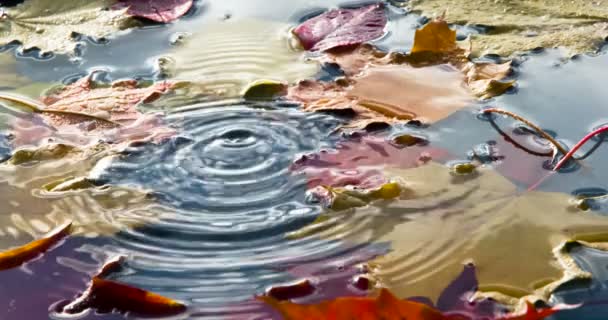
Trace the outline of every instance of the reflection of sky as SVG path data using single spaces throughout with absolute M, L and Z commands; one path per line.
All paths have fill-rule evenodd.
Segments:
M 543 162 L 551 158 L 532 156 L 521 149 L 509 145 L 488 122 L 478 119 L 477 113 L 484 105 L 512 111 L 529 119 L 549 132 L 555 133 L 558 140 L 570 147 L 594 128 L 608 121 L 605 109 L 608 93 L 604 88 L 608 78 L 608 73 L 599 71 L 608 68 L 608 56 L 591 57 L 583 56 L 575 60 L 560 64 L 560 57 L 557 51 L 551 50 L 546 53 L 531 56 L 523 59 L 523 63 L 517 68 L 517 90 L 460 111 L 426 129 L 420 129 L 404 126 L 395 130 L 401 132 L 413 132 L 428 136 L 432 146 L 448 149 L 456 158 L 467 159 L 467 153 L 474 149 L 483 149 L 488 141 L 498 142 L 498 155 L 505 157 L 497 167 L 499 171 L 524 187 L 530 185 L 521 182 L 527 176 L 535 181 L 550 172 L 542 169 Z M 608 147 L 602 144 L 589 158 L 581 162 L 583 166 L 572 172 L 555 175 L 540 185 L 539 190 L 572 193 L 584 188 L 608 188 L 608 172 L 605 160 L 608 156 Z M 534 150 L 547 150 L 547 145 L 543 145 L 530 134 L 514 134 L 514 130 L 521 123 L 498 115 L 495 120 L 501 130 L 527 147 Z M 592 142 L 580 151 L 580 156 L 592 146 Z

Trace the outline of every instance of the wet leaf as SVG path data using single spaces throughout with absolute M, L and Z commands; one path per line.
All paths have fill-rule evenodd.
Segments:
M 157 316 L 164 316 L 177 314 L 182 312 L 187 308 L 182 303 L 151 292 L 109 280 L 105 280 L 97 276 L 93 278 L 89 287 L 79 298 L 72 302 L 64 308 L 64 312 L 71 314 L 79 313 L 89 308 L 105 310 L 118 310 L 122 312 L 132 312 L 140 315 Z
M 50 232 L 44 237 L 17 248 L 11 249 L 0 253 L 0 271 L 17 267 L 38 256 L 48 250 L 69 234 L 71 226 L 71 223 L 67 223 Z
M 454 0 L 416 0 L 409 3 L 412 9 L 430 17 L 445 14 L 445 19 L 451 23 L 464 24 L 481 27 L 485 32 L 472 35 L 473 45 L 473 54 L 480 55 L 488 53 L 503 55 L 534 49 L 540 47 L 548 48 L 559 47 L 565 47 L 571 54 L 596 51 L 608 34 L 608 26 L 605 22 L 608 18 L 608 9 L 604 3 L 584 0 L 566 1 L 557 0 L 541 1 L 520 0 L 514 1 L 485 1 L 465 2 Z
M 460 109 L 474 104 L 476 98 L 486 99 L 503 93 L 514 85 L 514 81 L 502 82 L 511 73 L 511 62 L 498 65 L 487 63 L 475 63 L 468 61 L 465 50 L 456 45 L 455 31 L 451 30 L 444 20 L 434 20 L 418 31 L 411 54 L 385 53 L 369 45 L 363 45 L 357 48 L 328 54 L 325 59 L 337 63 L 345 72 L 348 77 L 331 83 L 327 83 L 308 80 L 290 88 L 288 98 L 303 104 L 304 111 L 347 110 L 355 111 L 356 116 L 346 128 L 362 129 L 374 123 L 393 123 L 414 120 L 433 122 L 443 119 Z
M 13 165 L 30 164 L 44 161 L 60 159 L 70 155 L 74 155 L 82 152 L 73 146 L 64 144 L 47 144 L 40 148 L 32 149 L 20 149 L 16 150 L 7 162 Z
M 95 37 L 104 37 L 133 25 L 133 21 L 123 11 L 103 10 L 114 4 L 114 0 L 71 0 L 65 1 L 43 0 L 27 0 L 21 4 L 4 10 L 4 14 L 0 22 L 0 44 L 5 44 L 15 41 L 22 42 L 24 50 L 35 47 L 45 52 L 72 53 L 77 43 L 71 35 L 75 33 Z
M 197 85 L 199 93 L 203 97 L 193 97 L 199 99 L 206 97 L 220 98 L 241 97 L 248 86 L 255 81 L 262 79 L 278 82 L 290 83 L 313 76 L 320 69 L 316 62 L 306 62 L 304 53 L 291 48 L 286 35 L 289 25 L 280 23 L 247 19 L 242 20 L 207 24 L 186 40 L 184 44 L 176 48 L 173 53 L 161 59 L 160 68 L 163 73 L 178 80 L 191 81 Z
M 393 201 L 380 200 L 356 209 L 328 213 L 327 217 L 341 220 L 344 229 L 362 219 L 366 219 L 365 231 L 375 235 L 372 241 L 392 243 L 394 251 L 372 263 L 372 275 L 382 284 L 401 297 L 417 296 L 421 295 L 435 299 L 443 287 L 461 267 L 463 261 L 473 261 L 479 268 L 480 296 L 490 296 L 512 305 L 519 298 L 530 295 L 530 300 L 545 299 L 559 285 L 573 279 L 587 279 L 590 275 L 579 268 L 568 254 L 566 243 L 570 239 L 586 240 L 590 246 L 605 248 L 607 221 L 603 217 L 579 210 L 571 197 L 566 194 L 534 191 L 519 192 L 513 184 L 492 170 L 478 168 L 473 174 L 455 175 L 448 168 L 432 163 L 412 169 L 385 169 L 386 176 L 401 184 L 404 191 L 398 199 Z
M 314 154 L 308 154 L 295 161 L 291 168 L 293 171 L 305 173 L 308 179 L 308 187 L 312 189 L 319 186 L 326 186 L 334 188 L 349 186 L 354 186 L 365 189 L 377 188 L 384 184 L 389 182 L 382 169 L 388 167 L 410 168 L 419 166 L 433 159 L 440 161 L 449 158 L 448 153 L 425 143 L 409 146 L 389 140 L 388 138 L 367 135 L 363 136 L 356 136 L 344 141 L 339 142 L 333 150 L 324 150 Z M 418 137 L 413 140 L 423 140 Z
M 2 52 L 0 55 L 0 88 L 17 88 L 27 84 L 31 82 L 23 75 L 17 70 L 16 62 L 16 58 L 9 52 Z
M 145 18 L 156 22 L 167 23 L 177 20 L 189 11 L 193 4 L 193 0 L 119 0 L 119 2 L 111 8 L 118 10 L 128 8 L 126 13 L 132 16 Z
M 329 320 L 354 319 L 368 320 L 385 319 L 413 319 L 435 320 L 446 319 L 440 312 L 424 304 L 416 302 L 404 300 L 399 300 L 386 289 L 382 289 L 377 298 L 363 298 L 359 297 L 351 298 L 339 298 L 314 305 L 302 305 L 287 301 L 281 302 L 269 297 L 260 297 L 260 299 L 271 305 L 281 313 L 285 320 L 291 320 L 310 319 L 321 320 L 325 319 Z
M 42 98 L 43 104 L 37 104 L 33 106 L 36 112 L 29 121 L 19 119 L 14 125 L 15 136 L 13 140 L 13 145 L 39 144 L 44 138 L 62 136 L 72 143 L 85 145 L 91 142 L 95 143 L 101 138 L 115 142 L 143 140 L 160 141 L 173 134 L 173 130 L 162 125 L 154 115 L 145 115 L 136 108 L 139 103 L 154 101 L 171 90 L 173 84 L 166 82 L 159 82 L 146 87 L 139 87 L 136 81 L 132 80 L 119 81 L 114 83 L 109 87 L 95 87 L 90 76 L 84 78 L 73 84 L 62 88 L 51 94 Z
M 299 39 L 301 43 L 306 50 L 317 51 L 323 51 L 332 49 L 337 47 L 354 45 L 373 40 L 380 37 L 384 34 L 384 30 L 387 20 L 383 4 L 373 4 L 362 8 L 352 9 L 334 9 L 306 21 L 295 28 L 293 32 Z

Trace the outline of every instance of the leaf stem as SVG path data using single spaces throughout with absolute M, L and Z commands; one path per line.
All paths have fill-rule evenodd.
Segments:
M 568 151 L 557 142 L 552 136 L 547 133 L 541 128 L 528 120 L 512 112 L 499 109 L 495 108 L 490 108 L 482 110 L 483 113 L 495 113 L 505 115 L 515 119 L 522 122 L 527 125 L 533 129 L 552 144 L 556 150 L 563 154 L 568 154 Z
M 592 138 L 597 135 L 605 132 L 608 131 L 608 126 L 604 126 L 604 127 L 599 128 L 588 134 L 583 138 L 568 152 L 565 155 L 557 164 L 554 168 L 553 171 L 558 171 L 567 161 L 571 159 L 576 152 L 587 142 Z

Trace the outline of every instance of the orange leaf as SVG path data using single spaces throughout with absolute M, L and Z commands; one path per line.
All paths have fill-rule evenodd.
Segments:
M 31 242 L 23 246 L 0 253 L 0 271 L 17 267 L 34 258 L 48 250 L 54 245 L 69 234 L 71 222 L 58 227 L 42 238 Z
M 174 315 L 182 312 L 187 308 L 183 304 L 179 302 L 152 292 L 133 287 L 113 281 L 101 279 L 101 276 L 105 276 L 119 268 L 124 258 L 125 257 L 119 256 L 105 264 L 97 275 L 93 277 L 91 283 L 86 291 L 78 298 L 63 308 L 63 311 L 70 314 L 79 313 L 90 308 L 105 310 L 117 310 L 123 312 L 132 312 L 142 315 L 159 316 Z
M 393 295 L 386 289 L 382 289 L 377 298 L 363 297 L 344 297 L 333 300 L 311 305 L 302 305 L 286 301 L 280 302 L 273 298 L 266 296 L 258 298 L 269 304 L 281 313 L 285 320 L 349 320 L 353 319 L 364 320 L 398 320 L 402 319 L 415 320 L 443 320 L 448 318 L 444 316 L 438 311 L 424 304 L 406 300 L 400 300 Z
M 457 48 L 456 41 L 456 31 L 450 29 L 447 23 L 444 20 L 438 19 L 430 22 L 421 29 L 415 31 L 414 44 L 411 53 L 426 52 L 443 53 L 452 51 Z
M 553 314 L 558 311 L 558 309 L 552 308 L 548 308 L 538 311 L 530 302 L 526 302 L 526 313 L 521 315 L 515 316 L 509 316 L 501 320 L 540 320 L 545 318 Z

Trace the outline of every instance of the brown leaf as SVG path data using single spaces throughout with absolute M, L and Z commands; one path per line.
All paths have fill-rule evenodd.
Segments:
M 71 226 L 71 223 L 67 223 L 51 231 L 47 236 L 29 243 L 23 246 L 0 253 L 0 271 L 17 267 L 34 258 L 48 250 L 58 242 L 69 234 Z
M 424 304 L 406 300 L 399 300 L 386 289 L 382 289 L 377 298 L 361 297 L 346 297 L 311 305 L 303 305 L 294 303 L 287 301 L 280 302 L 270 297 L 260 297 L 259 299 L 269 304 L 279 311 L 285 320 L 348 320 L 352 319 L 367 320 L 376 320 L 380 319 L 391 320 L 405 319 L 420 320 L 436 320 L 447 319 L 438 311 Z
M 436 122 L 458 110 L 474 103 L 475 97 L 486 99 L 503 93 L 512 86 L 515 82 L 500 82 L 511 73 L 511 63 L 500 64 L 482 63 L 477 64 L 467 60 L 467 52 L 456 44 L 455 31 L 451 30 L 444 20 L 434 20 L 416 32 L 415 42 L 411 54 L 393 53 L 385 53 L 370 45 L 362 45 L 353 49 L 333 51 L 324 56 L 322 60 L 337 63 L 346 74 L 346 78 L 330 83 L 303 81 L 289 89 L 288 98 L 303 103 L 304 110 L 313 111 L 352 109 L 356 116 L 347 128 L 361 129 L 372 123 L 392 123 L 416 119 L 426 122 Z

